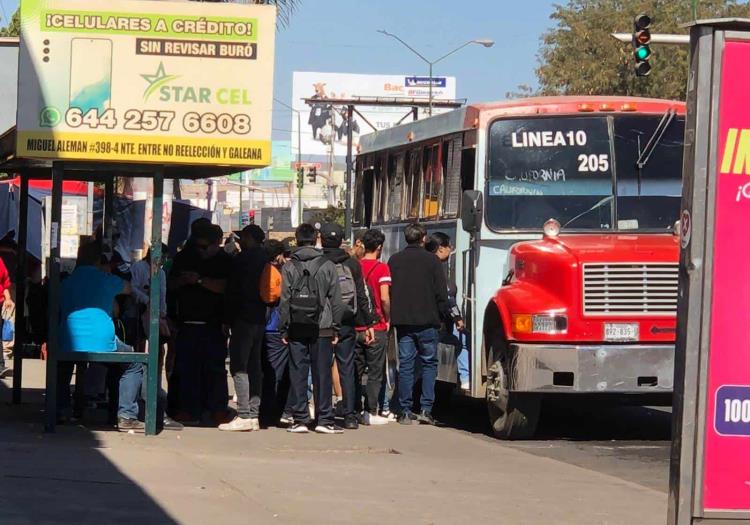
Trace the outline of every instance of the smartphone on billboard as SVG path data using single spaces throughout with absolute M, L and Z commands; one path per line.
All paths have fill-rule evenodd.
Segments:
M 97 109 L 100 114 L 110 107 L 112 72 L 112 41 L 107 39 L 97 39 L 75 38 L 71 40 L 70 67 L 69 107 L 78 107 L 84 113 L 92 109 Z

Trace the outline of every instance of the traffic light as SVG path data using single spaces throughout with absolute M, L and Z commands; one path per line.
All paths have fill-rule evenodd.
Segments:
M 300 165 L 297 170 L 297 188 L 301 190 L 303 188 L 304 184 L 304 168 Z
M 309 169 L 308 174 L 308 180 L 312 183 L 316 183 L 317 173 L 317 168 L 314 166 Z
M 652 53 L 649 45 L 651 41 L 651 34 L 649 29 L 651 24 L 651 17 L 646 14 L 640 14 L 634 18 L 634 27 L 632 43 L 633 44 L 635 63 L 635 72 L 638 77 L 648 76 L 651 70 L 651 66 L 649 62 Z
M 247 214 L 248 218 L 248 224 L 255 224 L 255 211 L 253 210 L 249 210 Z

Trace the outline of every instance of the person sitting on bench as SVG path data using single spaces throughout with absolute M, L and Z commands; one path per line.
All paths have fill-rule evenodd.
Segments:
M 114 302 L 117 295 L 131 293 L 130 284 L 118 277 L 105 272 L 101 267 L 101 244 L 96 241 L 79 246 L 76 269 L 60 285 L 60 352 L 96 352 L 133 351 L 132 347 L 124 344 L 115 337 L 115 327 L 112 319 Z M 143 377 L 143 365 L 139 363 L 110 364 L 123 370 L 119 382 L 119 402 L 117 424 L 119 431 L 143 431 L 144 425 L 138 418 L 138 399 Z M 64 420 L 70 412 L 70 385 L 74 362 L 63 361 L 58 364 L 59 375 L 58 414 Z

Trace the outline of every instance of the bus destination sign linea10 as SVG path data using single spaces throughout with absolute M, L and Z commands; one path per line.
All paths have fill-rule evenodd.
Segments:
M 21 4 L 21 48 L 19 68 L 17 150 L 20 157 L 92 161 L 149 162 L 164 164 L 201 164 L 261 167 L 271 163 L 271 110 L 276 10 L 274 6 L 116 0 L 94 9 L 91 2 L 76 0 L 24 0 Z
M 744 188 L 750 181 L 750 108 L 747 102 L 747 87 L 750 83 L 750 41 L 727 41 L 724 48 L 720 88 L 717 168 L 711 313 L 704 455 L 704 506 L 706 510 L 725 511 L 750 510 L 750 486 L 747 481 L 750 468 L 750 361 L 747 354 L 750 347 L 750 333 L 747 329 L 748 309 L 745 304 L 738 303 L 738 298 L 750 298 L 750 246 L 747 241 L 747 226 L 750 222 L 750 199 L 742 198 Z

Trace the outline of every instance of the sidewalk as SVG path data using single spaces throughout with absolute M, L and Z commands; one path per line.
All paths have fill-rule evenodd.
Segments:
M 292 435 L 276 428 L 256 433 L 227 434 L 211 429 L 188 429 L 148 438 L 105 430 L 92 431 L 81 427 L 59 427 L 55 435 L 42 434 L 41 391 L 43 384 L 43 362 L 26 361 L 25 373 L 25 405 L 10 407 L 10 380 L 0 381 L 0 492 L 0 523 L 12 525 L 60 523 L 83 524 L 127 523 L 239 525 L 258 524 L 488 523 L 529 525 L 569 524 L 646 525 L 666 522 L 666 494 L 612 477 L 527 453 L 449 429 L 418 426 L 366 427 L 337 436 Z

